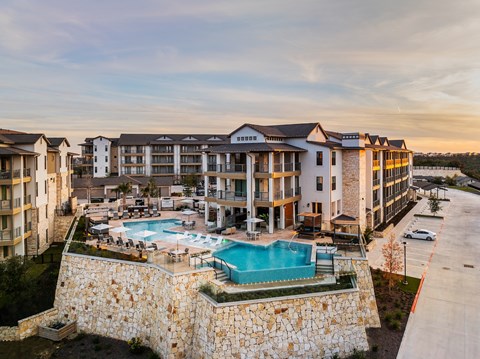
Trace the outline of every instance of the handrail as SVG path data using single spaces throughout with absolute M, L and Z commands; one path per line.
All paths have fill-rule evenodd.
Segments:
M 193 257 L 195 262 L 195 267 L 197 267 L 197 259 L 200 259 L 201 264 L 205 263 L 205 264 L 213 269 L 216 269 L 215 268 L 211 263 L 207 261 L 203 258 L 199 256 L 195 257 Z M 217 279 L 217 272 L 214 270 L 215 275 L 215 279 Z M 215 260 L 215 257 L 208 257 L 210 258 L 214 258 Z
M 228 276 L 229 280 L 231 280 L 231 272 L 232 270 L 226 261 L 220 258 L 214 257 L 213 257 L 215 262 L 218 258 L 220 261 L 221 268 L 223 271 L 223 265 L 224 263 L 226 267 L 227 267 L 229 271 L 229 275 Z

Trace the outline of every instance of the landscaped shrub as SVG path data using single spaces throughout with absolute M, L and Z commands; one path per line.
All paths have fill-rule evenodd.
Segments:
M 86 255 L 114 259 L 130 261 L 137 262 L 144 262 L 147 260 L 134 255 L 111 251 L 104 249 L 99 249 L 93 246 L 80 242 L 71 242 L 69 249 L 69 253 L 72 253 Z
M 140 353 L 144 352 L 145 348 L 142 344 L 142 342 L 141 338 L 137 337 L 133 337 L 127 342 L 129 346 L 129 351 L 136 354 L 140 354 Z

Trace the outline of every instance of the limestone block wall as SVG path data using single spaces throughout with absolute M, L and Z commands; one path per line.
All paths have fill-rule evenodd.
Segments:
M 196 324 L 193 345 L 196 349 L 191 358 L 195 359 L 218 358 L 310 358 L 314 357 L 327 358 L 336 354 L 344 356 L 352 353 L 354 349 L 367 350 L 368 346 L 363 316 L 359 306 L 359 294 L 357 290 L 348 290 L 333 294 L 320 294 L 291 297 L 287 299 L 237 303 L 215 304 L 205 295 L 200 294 L 197 306 L 197 316 L 199 320 Z
M 425 176 L 444 177 L 448 177 L 446 176 L 452 177 L 456 175 L 459 176 L 464 176 L 461 171 L 457 168 L 445 169 L 447 168 L 441 167 L 432 167 L 428 168 L 422 167 L 413 167 L 413 176 Z
M 359 289 L 360 308 L 363 313 L 363 317 L 365 318 L 365 327 L 379 328 L 381 326 L 375 295 L 374 288 L 369 265 L 367 259 L 353 258 L 352 263 L 357 274 L 357 285 Z
M 343 201 L 343 213 L 353 217 L 358 217 L 360 226 L 363 230 L 366 226 L 366 189 L 366 155 L 364 150 L 344 150 L 342 157 L 342 179 Z
M 55 215 L 54 224 L 55 230 L 53 238 L 53 242 L 63 242 L 68 231 L 75 217 L 73 216 L 59 216 Z
M 213 279 L 213 271 L 209 270 L 179 275 L 171 275 L 155 265 L 129 262 L 69 254 L 64 254 L 59 276 L 54 307 L 58 309 L 60 318 L 76 320 L 78 330 L 98 334 L 123 340 L 139 337 L 149 346 L 165 358 L 190 358 L 192 349 L 191 345 L 196 314 L 196 301 L 199 285 Z
M 49 325 L 54 322 L 58 320 L 58 311 L 53 308 L 37 314 L 18 321 L 18 326 L 8 327 L 0 327 L 0 341 L 15 341 L 24 339 L 38 334 L 38 325 Z

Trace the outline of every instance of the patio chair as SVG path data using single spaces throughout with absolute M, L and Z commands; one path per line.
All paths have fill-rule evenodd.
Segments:
M 211 235 L 209 234 L 208 233 L 204 240 L 199 243 L 203 244 L 206 244 L 211 242 Z
M 152 217 L 159 217 L 160 215 L 160 213 L 158 213 L 158 210 L 155 206 L 152 210 Z
M 190 241 L 193 242 L 199 242 L 201 240 L 202 236 L 202 234 L 201 233 L 197 233 L 197 235 Z
M 222 236 L 218 236 L 216 241 L 213 244 L 212 242 L 212 246 L 216 247 L 217 246 L 221 244 L 223 240 L 223 237 Z
M 112 245 L 116 245 L 116 242 L 112 236 L 111 236 L 107 238 L 107 244 Z
M 105 239 L 103 235 L 104 234 L 98 234 L 97 241 L 101 242 L 105 241 Z
M 157 243 L 153 242 L 148 246 L 146 247 L 149 248 L 153 248 L 154 250 L 158 250 L 158 246 Z
M 148 209 L 147 209 L 145 210 L 144 211 L 144 217 L 147 218 L 151 217 L 150 213 Z
M 144 250 L 146 250 L 147 249 L 145 245 L 144 241 L 139 241 L 139 249 Z
M 132 239 L 130 237 L 128 240 L 128 244 L 131 248 L 135 248 L 136 246 Z
M 183 228 L 184 227 L 186 226 L 186 221 L 184 220 L 183 219 L 181 224 Z
M 140 218 L 140 214 L 138 209 L 136 209 L 134 210 L 134 214 L 133 218 L 137 219 Z
M 110 241 L 114 238 L 112 236 L 108 235 L 106 236 L 104 236 L 104 240 L 107 244 L 111 242 Z
M 113 220 L 117 220 L 121 219 L 119 217 L 119 215 L 117 211 L 113 212 Z
M 118 246 L 123 247 L 125 246 L 125 244 L 121 238 L 119 237 L 118 236 L 117 244 Z
M 129 218 L 129 214 L 128 210 L 124 210 L 122 214 L 122 219 L 127 219 Z

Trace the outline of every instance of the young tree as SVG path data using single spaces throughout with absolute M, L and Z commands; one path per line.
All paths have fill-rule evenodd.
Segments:
M 150 209 L 150 205 L 151 197 L 156 197 L 158 194 L 158 189 L 155 180 L 151 177 L 146 186 L 142 188 L 141 192 L 143 197 L 147 197 L 147 205 Z
M 386 274 L 388 281 L 389 292 L 394 285 L 395 279 L 395 275 L 403 269 L 402 254 L 402 249 L 400 245 L 396 240 L 394 234 L 392 233 L 389 238 L 388 242 L 384 244 L 382 248 L 382 252 L 384 259 L 383 268 Z
M 433 215 L 436 216 L 437 212 L 439 212 L 441 209 L 440 202 L 438 198 L 432 195 L 429 199 L 428 204 L 430 210 Z
M 125 210 L 126 208 L 126 198 L 128 194 L 132 193 L 132 186 L 131 182 L 124 182 L 126 183 L 122 183 L 115 188 L 115 191 L 118 193 L 122 193 L 122 210 Z
M 184 187 L 184 194 L 186 197 L 190 197 L 191 196 L 193 191 L 192 188 L 196 187 L 198 179 L 197 176 L 193 175 L 194 174 L 189 174 L 183 178 L 182 184 Z

